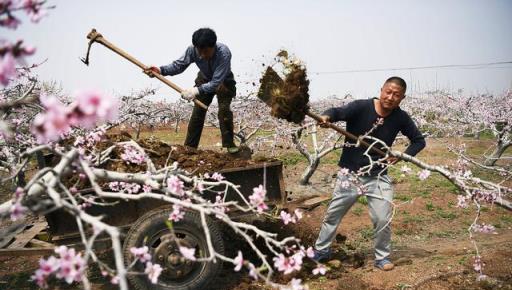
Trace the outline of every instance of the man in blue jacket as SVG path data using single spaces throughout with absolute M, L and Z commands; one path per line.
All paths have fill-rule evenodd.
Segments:
M 222 139 L 222 146 L 226 148 L 229 153 L 237 153 L 238 149 L 234 143 L 233 122 L 233 114 L 230 108 L 231 101 L 236 96 L 236 82 L 233 74 L 231 70 L 231 53 L 228 47 L 224 44 L 217 42 L 217 37 L 215 32 L 209 28 L 201 28 L 193 33 L 192 40 L 192 45 L 188 47 L 183 56 L 170 64 L 158 67 L 154 66 L 150 67 L 147 72 L 151 77 L 151 71 L 159 73 L 165 76 L 170 76 L 182 73 L 191 63 L 195 63 L 199 69 L 197 77 L 195 81 L 195 86 L 182 92 L 182 97 L 188 100 L 196 98 L 207 106 L 211 104 L 214 96 L 217 95 L 218 105 L 218 116 Z M 198 106 L 194 106 L 188 127 L 185 145 L 196 148 L 198 147 L 205 121 L 206 111 Z
M 387 173 L 387 165 L 376 162 L 382 156 L 371 151 L 366 155 L 366 148 L 354 146 L 355 141 L 347 140 L 339 162 L 341 169 L 338 175 L 333 195 L 322 223 L 319 235 L 314 247 L 315 255 L 313 259 L 320 261 L 330 258 L 331 252 L 330 247 L 335 236 L 337 228 L 343 217 L 362 194 L 366 195 L 368 201 L 370 216 L 374 227 L 375 257 L 375 266 L 383 270 L 390 270 L 395 267 L 389 258 L 390 252 L 391 232 L 390 223 L 392 212 L 393 187 Z M 330 122 L 346 121 L 346 130 L 357 136 L 361 136 L 370 132 L 369 136 L 382 140 L 387 146 L 391 146 L 399 132 L 409 138 L 410 144 L 404 152 L 413 156 L 420 152 L 426 145 L 424 137 L 408 114 L 398 107 L 405 96 L 406 82 L 400 77 L 390 77 L 383 85 L 379 98 L 360 100 L 356 100 L 342 107 L 328 109 L 322 115 L 322 121 L 320 125 Z M 392 165 L 397 162 L 397 158 L 391 157 L 386 161 Z M 358 177 L 354 179 L 350 173 L 357 173 Z

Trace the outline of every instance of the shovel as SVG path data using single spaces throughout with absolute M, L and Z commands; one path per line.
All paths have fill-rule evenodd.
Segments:
M 88 33 L 87 38 L 90 40 L 88 46 L 86 57 L 80 59 L 87 65 L 89 65 L 89 55 L 92 44 L 95 42 L 102 44 L 108 48 L 121 56 L 145 71 L 149 69 L 149 67 L 145 65 L 130 55 L 107 40 L 99 33 L 94 29 L 93 29 Z M 152 75 L 176 91 L 181 94 L 183 89 L 178 86 L 169 80 L 159 73 L 151 72 Z M 209 108 L 197 99 L 193 99 L 194 104 L 206 110 Z
M 269 66 L 262 79 L 262 83 L 257 96 L 261 100 L 269 106 L 272 107 L 276 97 L 284 92 L 285 81 Z M 330 122 L 323 123 L 323 121 L 320 115 L 310 110 L 307 104 L 307 98 L 302 102 L 305 103 L 304 109 L 302 113 L 310 117 L 324 126 L 334 130 L 352 140 L 366 147 L 384 157 L 388 154 L 380 149 L 373 146 L 361 138 Z M 290 110 L 300 110 L 291 104 L 288 108 Z

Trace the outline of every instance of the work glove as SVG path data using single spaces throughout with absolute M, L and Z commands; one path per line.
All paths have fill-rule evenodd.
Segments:
M 197 97 L 199 95 L 199 91 L 197 87 L 192 87 L 194 88 L 187 89 L 182 91 L 181 95 L 182 97 L 183 98 L 190 101 Z

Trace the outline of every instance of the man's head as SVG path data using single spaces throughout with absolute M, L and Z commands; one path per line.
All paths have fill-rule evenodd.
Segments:
M 381 89 L 380 99 L 380 103 L 383 109 L 388 110 L 392 110 L 396 108 L 400 105 L 400 102 L 404 99 L 407 86 L 405 81 L 399 77 L 394 76 L 387 79 Z
M 208 28 L 201 28 L 194 32 L 192 38 L 192 42 L 194 46 L 198 52 L 201 58 L 208 59 L 212 58 L 215 52 L 215 47 L 217 39 L 216 33 L 212 29 Z

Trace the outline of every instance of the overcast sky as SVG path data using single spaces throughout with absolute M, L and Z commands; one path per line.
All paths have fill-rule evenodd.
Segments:
M 460 68 L 323 74 L 319 72 L 484 63 L 512 61 L 512 1 L 475 0 L 393 1 L 262 1 L 134 1 L 128 0 L 120 1 L 62 1 L 48 0 L 57 7 L 36 26 L 25 19 L 19 29 L 13 32 L 2 29 L 1 33 L 11 40 L 20 38 L 37 47 L 38 52 L 29 62 L 49 61 L 35 71 L 43 80 L 54 80 L 60 83 L 67 92 L 85 88 L 96 88 L 112 93 L 125 93 L 150 86 L 159 88 L 159 97 L 175 100 L 179 95 L 154 79 L 147 78 L 137 67 L 97 44 L 92 49 L 90 67 L 86 66 L 78 59 L 86 54 L 86 34 L 94 27 L 108 39 L 146 64 L 164 65 L 179 57 L 190 43 L 192 32 L 201 27 L 212 27 L 217 33 L 219 41 L 228 45 L 232 52 L 232 69 L 239 83 L 239 93 L 251 88 L 243 83 L 259 80 L 264 64 L 280 49 L 286 49 L 306 62 L 311 81 L 310 91 L 313 98 L 350 93 L 359 99 L 375 96 L 384 80 L 391 75 L 401 76 L 408 82 L 412 92 L 438 88 L 455 90 L 464 89 L 466 93 L 483 92 L 502 92 L 512 87 L 512 65 L 486 66 L 479 68 Z M 185 88 L 192 86 L 197 67 L 192 64 L 185 73 L 170 79 Z

